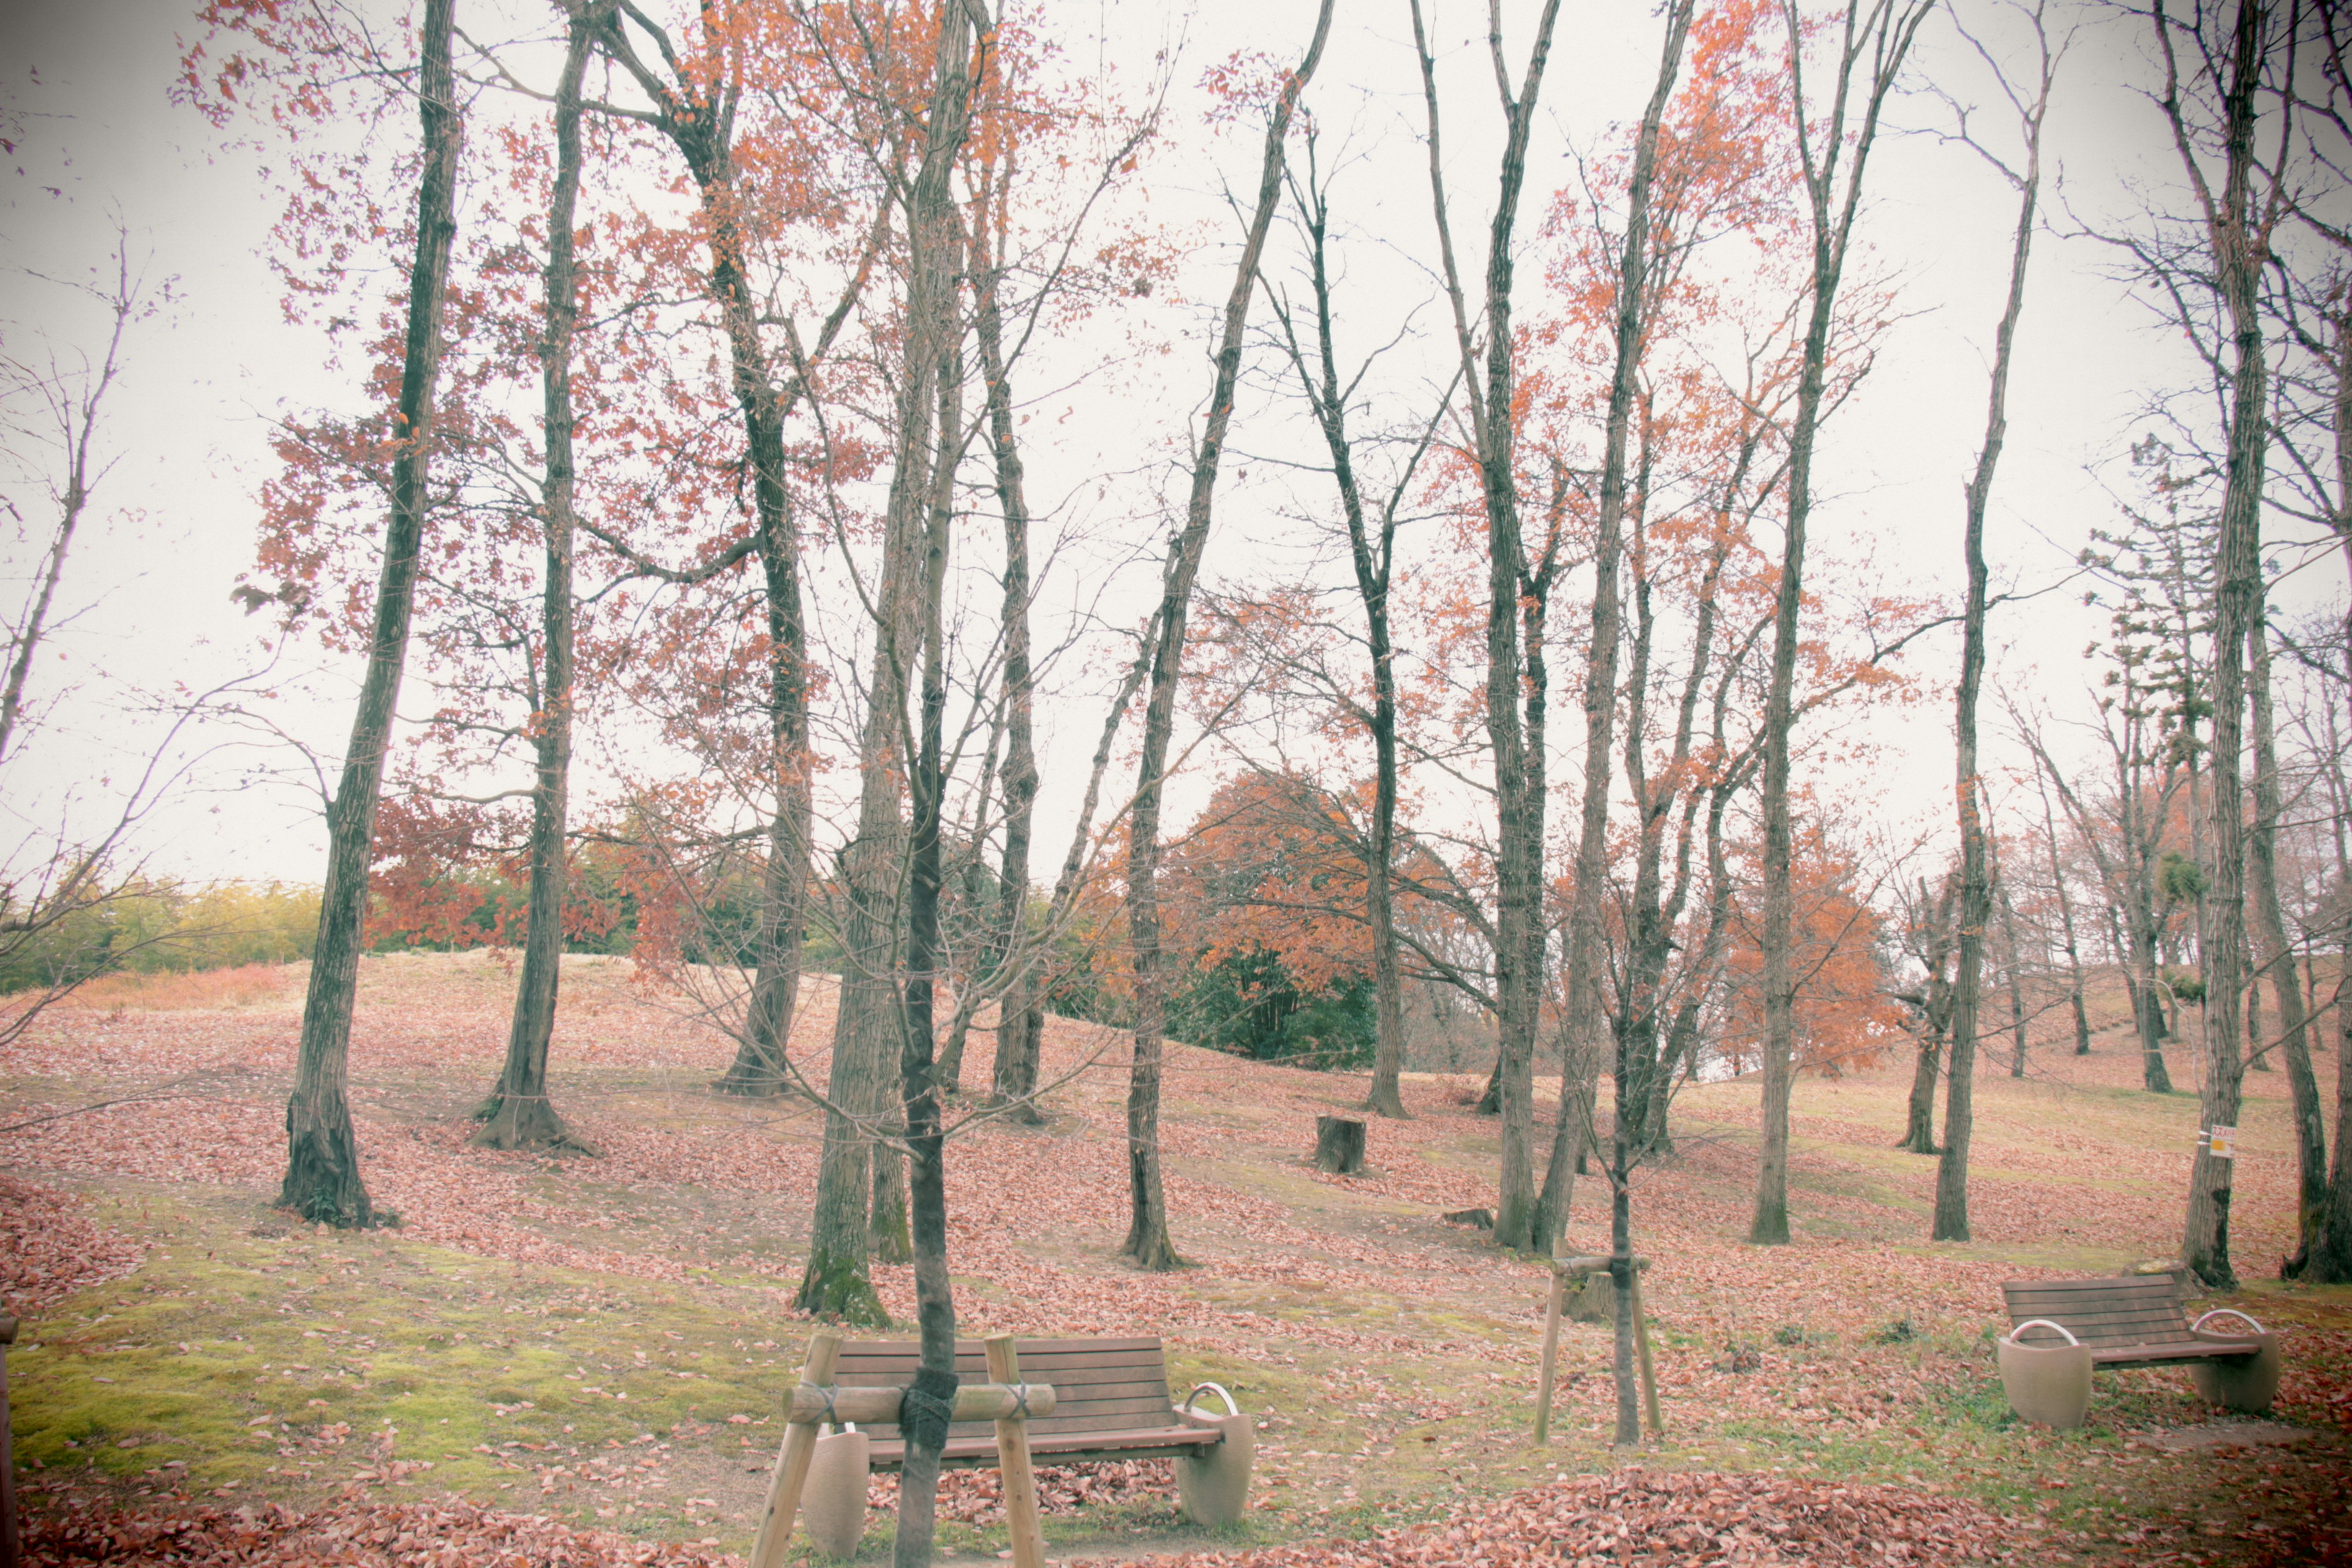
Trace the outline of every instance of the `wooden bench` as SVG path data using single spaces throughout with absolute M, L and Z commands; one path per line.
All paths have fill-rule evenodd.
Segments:
M 1031 1464 L 1172 1457 L 1182 1511 L 1197 1524 L 1234 1524 L 1245 1510 L 1256 1427 L 1221 1386 L 1201 1384 L 1180 1407 L 1171 1399 L 1163 1347 L 1157 1338 L 1025 1341 L 1000 1337 L 957 1343 L 958 1418 L 950 1423 L 943 1468 L 1002 1467 L 1015 1568 L 1033 1568 L 1044 1559 Z M 830 1556 L 849 1556 L 864 1527 L 868 1474 L 903 1468 L 907 1446 L 897 1421 L 901 1392 L 914 1383 L 920 1349 L 915 1342 L 846 1342 L 821 1330 L 787 1405 L 787 1430 L 752 1555 L 751 1568 L 776 1568 L 803 1503 L 810 1535 Z M 1225 1415 L 1194 1413 L 1193 1400 L 1209 1389 L 1224 1398 Z
M 1199 1458 L 1204 1450 L 1223 1446 L 1228 1435 L 1220 1424 L 1177 1410 L 1170 1394 L 1163 1345 L 1158 1338 L 1016 1341 L 1022 1379 L 1054 1387 L 1055 1411 L 1027 1420 L 1029 1452 L 1039 1462 L 1063 1463 L 1160 1457 Z M 920 1348 L 913 1342 L 849 1342 L 841 1346 L 835 1376 L 842 1387 L 903 1387 L 913 1380 Z M 951 1424 L 943 1468 L 989 1467 L 998 1459 L 992 1422 Z M 895 1471 L 903 1462 L 905 1445 L 896 1423 L 867 1424 L 871 1468 Z M 964 1384 L 989 1381 L 982 1348 L 977 1340 L 958 1342 L 956 1371 Z
M 2053 1426 L 2080 1425 L 2080 1404 L 2087 1404 L 2089 1372 L 2094 1367 L 2188 1366 L 2201 1393 L 2211 1402 L 2250 1413 L 2268 1409 L 2278 1382 L 2279 1356 L 2276 1340 L 2256 1321 L 2234 1309 L 2219 1309 L 2189 1321 L 2173 1276 L 2168 1273 L 2112 1278 L 2007 1282 L 2002 1289 L 2012 1328 L 2000 1346 L 2004 1382 L 2018 1413 Z M 2208 1331 L 2206 1325 L 2217 1318 L 2236 1318 L 2252 1332 Z M 2072 1420 L 2051 1417 L 2052 1408 L 2073 1409 Z

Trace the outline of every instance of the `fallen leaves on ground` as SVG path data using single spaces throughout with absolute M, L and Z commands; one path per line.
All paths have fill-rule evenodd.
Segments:
M 119 1513 L 103 1500 L 85 1500 L 54 1511 L 35 1511 L 26 1522 L 26 1563 L 68 1568 L 87 1564 L 151 1564 L 160 1568 L 710 1568 L 734 1560 L 704 1546 L 648 1543 L 608 1531 L 574 1530 L 544 1516 L 498 1512 L 452 1499 L 425 1503 L 375 1503 L 354 1498 L 300 1511 L 276 1505 L 226 1509 L 194 1505 Z
M 135 1268 L 144 1253 L 141 1245 L 86 1217 L 78 1198 L 0 1174 L 0 1311 L 26 1318 L 78 1289 L 121 1277 Z
M 1150 1559 L 1157 1568 L 1501 1568 L 1536 1563 L 1612 1568 L 1706 1568 L 1732 1564 L 1765 1568 L 1827 1568 L 1897 1563 L 1925 1568 L 2013 1557 L 2017 1533 L 1979 1505 L 1950 1497 L 1885 1487 L 1836 1485 L 1786 1477 L 1626 1471 L 1566 1479 L 1524 1491 L 1435 1524 L 1383 1532 L 1370 1542 L 1318 1542 L 1239 1553 L 1203 1553 Z
M 1168 1461 L 1129 1460 L 1041 1467 L 1034 1471 L 1039 1507 L 1045 1514 L 1068 1514 L 1085 1507 L 1146 1501 L 1174 1506 L 1177 1492 Z M 940 1519 L 985 1527 L 1003 1524 L 1006 1518 L 1001 1476 L 995 1469 L 960 1469 L 942 1472 L 939 1483 L 937 1516 Z M 895 1519 L 898 1498 L 898 1477 L 896 1473 L 870 1477 L 866 1491 L 869 1510 Z

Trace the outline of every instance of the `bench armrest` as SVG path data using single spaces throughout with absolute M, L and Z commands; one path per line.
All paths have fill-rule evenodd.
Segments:
M 2080 1342 L 2074 1334 L 2062 1324 L 2049 1319 L 2033 1319 L 2014 1326 L 2008 1338 L 2013 1342 L 2021 1342 L 2020 1337 L 2025 1330 L 2038 1326 L 2049 1328 L 2063 1335 L 2069 1346 L 2079 1345 Z
M 1229 1415 L 1240 1415 L 1238 1405 L 1230 1392 L 1222 1385 L 1213 1382 L 1205 1382 L 1195 1385 L 1179 1409 L 1187 1414 L 1193 1414 L 1192 1408 L 1193 1403 L 1204 1391 L 1213 1392 L 1226 1402 Z
M 2267 1333 L 2263 1326 L 2249 1315 L 2235 1309 L 2224 1308 L 2214 1310 L 2204 1314 L 2191 1325 L 2190 1331 L 2193 1335 L 2202 1331 L 2206 1323 L 2214 1318 L 2222 1316 L 2234 1317 L 2244 1322 L 2258 1335 Z

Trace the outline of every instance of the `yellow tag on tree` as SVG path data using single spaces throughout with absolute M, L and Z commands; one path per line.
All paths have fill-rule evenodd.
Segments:
M 2217 1125 L 2210 1129 L 2208 1139 L 2208 1147 L 2212 1156 L 2218 1159 L 2234 1159 L 2235 1127 Z

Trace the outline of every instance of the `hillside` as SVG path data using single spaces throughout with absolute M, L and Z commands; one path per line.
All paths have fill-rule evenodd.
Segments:
M 371 1191 L 401 1228 L 353 1237 L 292 1226 L 271 1209 L 302 974 L 299 967 L 108 984 L 54 1014 L 0 1063 L 0 1196 L 13 1235 L 6 1300 L 29 1321 L 8 1363 L 19 1461 L 39 1510 L 419 1500 L 433 1494 L 712 1552 L 746 1550 L 778 1427 L 772 1416 L 809 1329 L 789 1312 L 814 1186 L 817 1120 L 806 1104 L 750 1105 L 705 1092 L 730 1047 L 615 960 L 568 960 L 553 1092 L 602 1158 L 480 1155 L 465 1148 L 465 1114 L 496 1071 L 513 980 L 495 956 L 370 959 L 353 1045 L 354 1096 Z M 2019 1080 L 1997 1050 L 1978 1081 L 1971 1245 L 1926 1244 L 1935 1162 L 1898 1152 L 1907 1064 L 1798 1085 L 1791 1180 L 1796 1244 L 1769 1251 L 1744 1245 L 1758 1093 L 1747 1081 L 1693 1085 L 1675 1104 L 1676 1156 L 1635 1186 L 1668 1436 L 1641 1458 L 1647 1469 L 1890 1485 L 1906 1495 L 1978 1503 L 2011 1522 L 1980 1550 L 2019 1561 L 2313 1561 L 2352 1547 L 2339 1481 L 2352 1455 L 2352 1291 L 2284 1287 L 2267 1278 L 2292 1245 L 2294 1174 L 2283 1074 L 2250 1074 L 2232 1226 L 2245 1309 L 2290 1332 L 2274 1445 L 2222 1448 L 2180 1373 L 2101 1373 L 2088 1432 L 2037 1435 L 2010 1419 L 1988 1353 L 2004 1278 L 2107 1271 L 2172 1251 L 2197 1121 L 2194 1093 L 2151 1098 L 2110 1015 L 2087 1058 L 2041 1040 Z M 1165 1334 L 1179 1381 L 1215 1378 L 1264 1420 L 1254 1519 L 1238 1536 L 1205 1542 L 1177 1526 L 1165 1478 L 1150 1462 L 1063 1479 L 1047 1539 L 1073 1553 L 1266 1547 L 1449 1518 L 1559 1476 L 1610 1469 L 1606 1329 L 1572 1324 L 1553 1444 L 1528 1446 L 1544 1273 L 1439 1215 L 1493 1203 L 1494 1122 L 1471 1114 L 1472 1079 L 1411 1079 L 1407 1123 L 1374 1123 L 1366 1177 L 1325 1177 L 1307 1163 L 1315 1118 L 1360 1101 L 1364 1083 L 1172 1047 L 1163 1127 L 1180 1273 L 1141 1277 L 1110 1258 L 1124 1227 L 1123 1042 L 1106 1030 L 1057 1018 L 1047 1028 L 1048 1125 L 975 1124 L 949 1151 L 950 1251 L 963 1331 Z M 943 1543 L 992 1556 L 992 1479 L 952 1479 Z M 832 1014 L 820 983 L 797 1026 L 794 1052 L 820 1074 Z M 1605 1186 L 1580 1183 L 1570 1242 L 1595 1249 L 1606 1239 Z M 881 1268 L 893 1315 L 912 1312 L 910 1272 Z M 966 1081 L 984 1082 L 990 1037 L 975 1032 Z

